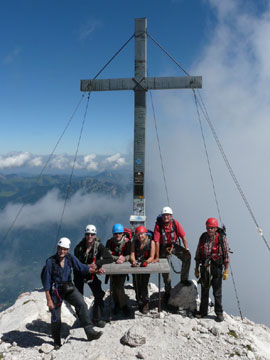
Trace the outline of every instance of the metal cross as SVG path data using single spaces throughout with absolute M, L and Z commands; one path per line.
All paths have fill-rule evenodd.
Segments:
M 134 78 L 107 79 L 81 80 L 81 91 L 87 92 L 94 91 L 129 90 L 134 91 L 134 146 L 134 156 L 133 167 L 134 171 L 133 178 L 133 216 L 131 216 L 131 223 L 134 227 L 139 224 L 144 224 L 146 220 L 145 213 L 145 195 L 144 191 L 145 167 L 145 132 L 146 110 L 146 94 L 147 90 L 165 89 L 193 89 L 202 87 L 202 76 L 168 77 L 147 77 L 147 18 L 137 18 L 135 21 L 135 71 Z

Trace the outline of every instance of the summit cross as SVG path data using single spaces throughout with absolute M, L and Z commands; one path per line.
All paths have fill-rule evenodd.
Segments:
M 193 89 L 202 87 L 202 76 L 164 77 L 147 77 L 147 18 L 137 18 L 135 21 L 135 69 L 134 78 L 82 80 L 80 89 L 84 92 L 122 90 L 134 90 L 134 144 L 133 167 L 133 216 L 131 216 L 131 224 L 134 226 L 145 224 L 146 219 L 145 212 L 145 194 L 144 190 L 145 168 L 145 132 L 146 110 L 146 92 L 149 90 L 172 89 Z

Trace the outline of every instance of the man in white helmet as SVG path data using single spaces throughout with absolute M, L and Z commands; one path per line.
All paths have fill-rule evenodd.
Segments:
M 188 247 L 188 243 L 185 232 L 181 225 L 177 220 L 173 219 L 173 210 L 167 206 L 162 209 L 161 215 L 158 216 L 155 226 L 154 231 L 154 239 L 156 246 L 155 262 L 159 262 L 159 258 L 169 258 L 170 255 L 173 254 L 179 258 L 182 262 L 181 277 L 181 283 L 186 286 L 188 286 L 191 284 L 188 280 L 190 266 L 191 260 L 191 255 Z M 170 274 L 162 274 L 164 282 L 165 287 L 164 302 L 166 306 L 170 296 L 171 284 L 171 278 Z M 183 246 L 180 244 L 182 239 Z
M 47 305 L 51 313 L 51 324 L 52 336 L 54 340 L 55 349 L 59 349 L 61 345 L 61 307 L 63 300 L 74 306 L 82 326 L 84 329 L 89 341 L 97 339 L 102 335 L 102 332 L 98 332 L 93 329 L 93 325 L 90 320 L 88 308 L 81 293 L 77 289 L 74 285 L 71 277 L 73 269 L 85 275 L 99 272 L 98 269 L 94 270 L 88 266 L 82 263 L 73 255 L 69 254 L 70 246 L 70 240 L 64 236 L 58 241 L 56 254 L 47 259 L 41 275 L 47 301 Z
M 101 242 L 100 238 L 97 237 L 97 231 L 95 225 L 86 225 L 84 236 L 80 243 L 76 246 L 74 250 L 74 254 L 83 264 L 87 264 L 94 270 L 99 270 L 100 273 L 104 273 L 102 266 L 113 262 L 113 258 L 109 252 Z M 95 273 L 85 275 L 80 272 L 74 270 L 74 281 L 75 285 L 79 291 L 83 294 L 84 283 L 87 282 L 94 296 L 93 313 L 93 324 L 101 328 L 105 326 L 106 323 L 101 319 L 102 317 L 104 305 L 103 299 L 105 294 L 101 287 L 101 282 Z

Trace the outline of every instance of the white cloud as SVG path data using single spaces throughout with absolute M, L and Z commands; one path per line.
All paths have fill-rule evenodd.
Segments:
M 42 166 L 42 161 L 41 157 L 35 157 L 29 161 L 29 165 L 33 167 L 37 167 Z
M 9 64 L 13 62 L 14 62 L 14 61 L 18 56 L 21 52 L 21 48 L 17 46 L 18 47 L 16 47 L 4 58 L 3 63 L 5 64 Z
M 127 209 L 132 207 L 129 194 L 123 199 L 112 199 L 108 197 L 95 194 L 83 194 L 79 191 L 67 201 L 67 202 L 63 219 L 63 226 L 67 225 L 69 227 L 74 226 L 87 216 L 89 218 L 92 216 L 100 217 L 99 216 L 111 218 L 113 224 L 114 216 L 118 218 L 118 223 L 120 218 L 125 218 Z M 64 200 L 59 195 L 58 190 L 52 190 L 34 204 L 28 204 L 24 205 L 23 210 L 17 220 L 13 228 L 15 232 L 17 228 L 28 229 L 36 229 L 40 226 L 48 224 L 58 224 L 61 216 L 64 204 Z M 0 229 L 5 229 L 7 225 L 12 223 L 22 206 L 21 204 L 15 204 L 9 203 L 0 213 Z
M 112 165 L 114 169 L 118 168 L 127 164 L 125 158 L 120 155 L 122 154 L 119 153 L 117 153 L 113 155 L 108 157 L 104 160 L 104 164 L 112 164 Z
M 84 40 L 90 37 L 93 32 L 101 25 L 100 21 L 96 20 L 90 20 L 80 28 L 79 33 L 80 40 Z
M 0 155 L 0 169 L 3 169 L 13 167 L 20 167 L 26 165 L 29 160 L 31 160 L 31 154 L 27 152 L 23 152 L 25 153 L 13 153 L 5 155 Z
M 84 165 L 85 165 L 87 170 L 97 170 L 98 168 L 98 163 L 93 159 L 96 159 L 96 154 L 91 154 L 87 155 L 83 157 Z
M 64 154 L 59 154 L 61 155 L 56 155 L 56 156 L 52 158 L 49 164 L 49 167 L 61 170 L 68 168 L 71 166 L 69 157 Z

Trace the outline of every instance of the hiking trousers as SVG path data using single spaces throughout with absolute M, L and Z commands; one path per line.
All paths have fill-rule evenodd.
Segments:
M 222 279 L 223 267 L 222 265 L 218 265 L 213 262 L 212 262 L 210 266 L 211 266 L 211 285 L 213 289 L 213 294 L 215 302 L 215 306 L 214 308 L 216 315 L 221 314 L 223 313 L 222 300 Z M 208 314 L 209 292 L 210 288 L 208 286 L 204 286 L 203 281 L 201 284 L 201 297 L 200 312 L 204 317 Z M 204 276 L 204 272 L 206 271 L 206 267 L 202 265 L 201 266 L 200 270 L 201 272 L 201 277 L 203 280 Z
M 112 296 L 113 294 L 114 304 L 115 306 L 120 308 L 121 309 L 125 306 L 127 305 L 127 301 L 124 289 L 124 284 L 126 279 L 126 275 L 112 275 L 111 278 Z
M 88 284 L 92 292 L 94 297 L 93 312 L 93 321 L 97 321 L 101 320 L 103 312 L 104 304 L 103 297 L 104 299 L 105 293 L 102 289 L 101 285 L 102 283 L 95 274 L 93 278 L 91 273 L 85 277 L 83 276 L 79 273 L 74 271 L 74 282 L 76 287 L 83 296 L 84 289 L 83 291 L 84 287 L 85 279 Z
M 83 296 L 75 286 L 74 290 L 69 294 L 63 297 L 63 300 L 67 301 L 71 305 L 75 307 L 76 313 L 78 315 L 81 325 L 84 329 L 87 336 L 89 331 L 91 331 L 93 327 L 90 318 L 90 314 L 87 305 L 84 300 Z M 53 310 L 51 320 L 51 330 L 53 339 L 55 344 L 61 345 L 61 305 Z
M 133 285 L 135 290 L 137 303 L 138 303 L 138 306 L 142 306 L 149 302 L 148 289 L 148 285 L 150 277 L 150 274 L 135 274 L 137 275 L 133 275 Z
M 184 281 L 188 280 L 190 267 L 191 263 L 191 255 L 188 249 L 187 251 L 183 246 L 175 244 L 173 248 L 172 254 L 182 261 L 181 273 L 180 277 L 180 281 Z M 165 291 L 165 293 L 170 293 L 171 287 L 171 277 L 170 273 L 163 273 L 162 275 L 164 283 Z M 161 257 L 161 258 L 168 257 L 163 253 Z

